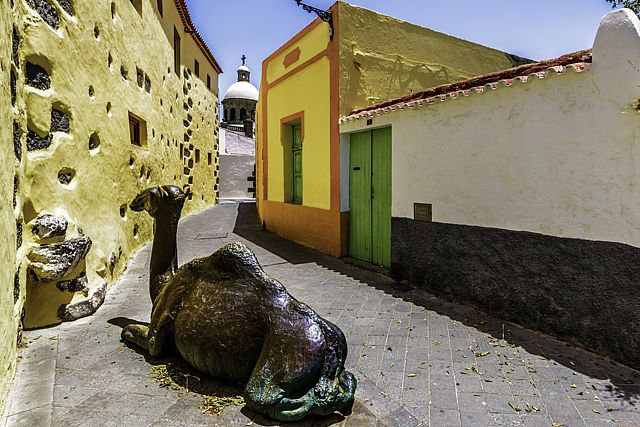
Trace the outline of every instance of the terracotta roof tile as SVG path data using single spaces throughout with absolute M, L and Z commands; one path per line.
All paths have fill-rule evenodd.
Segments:
M 444 101 L 468 96 L 473 93 L 484 93 L 488 91 L 497 89 L 501 86 L 508 87 L 512 86 L 516 80 L 525 84 L 531 78 L 543 79 L 551 73 L 562 74 L 568 69 L 578 72 L 588 71 L 592 61 L 592 51 L 589 49 L 562 56 L 558 58 L 542 61 L 484 75 L 458 82 L 442 85 L 363 108 L 352 111 L 349 116 L 342 118 L 343 122 L 403 109 L 429 104 L 433 104 L 437 101 Z
M 184 25 L 184 30 L 191 35 L 202 52 L 211 64 L 216 72 L 221 73 L 223 72 L 220 66 L 196 28 L 191 19 L 189 11 L 185 0 L 173 0 Z

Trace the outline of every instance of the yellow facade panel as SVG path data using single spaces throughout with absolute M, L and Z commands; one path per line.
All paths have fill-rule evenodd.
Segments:
M 329 30 L 328 24 L 324 23 L 317 24 L 312 22 L 313 27 L 294 43 L 283 50 L 270 59 L 267 68 L 267 83 L 272 84 L 299 66 L 314 58 L 320 53 L 326 50 L 329 42 L 328 34 Z M 294 61 L 285 67 L 285 58 L 290 54 L 299 49 L 299 55 L 291 56 L 287 64 L 291 59 L 298 58 Z
M 269 90 L 267 97 L 268 112 L 267 123 L 269 201 L 285 202 L 284 162 L 289 160 L 282 143 L 282 131 L 281 120 L 296 113 L 304 112 L 303 164 L 303 205 L 323 209 L 330 209 L 330 182 L 328 172 L 330 168 L 330 108 L 330 66 L 328 57 L 322 57 L 317 61 Z

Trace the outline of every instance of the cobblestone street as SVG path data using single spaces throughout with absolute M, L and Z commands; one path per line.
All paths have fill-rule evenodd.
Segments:
M 238 241 L 248 244 L 268 273 L 285 285 L 290 293 L 344 330 L 350 347 L 347 367 L 359 381 L 353 413 L 349 417 L 311 418 L 294 425 L 311 426 L 345 425 L 354 426 L 571 426 L 640 426 L 640 373 L 537 333 L 507 323 L 463 305 L 451 303 L 378 274 L 287 241 L 261 230 L 253 204 L 219 205 L 181 221 L 178 246 L 180 264 L 211 253 L 227 242 Z M 119 341 L 121 328 L 132 321 L 149 321 L 151 306 L 147 287 L 150 244 L 132 258 L 128 270 L 107 296 L 107 300 L 95 316 L 43 330 L 24 333 L 27 347 L 21 350 L 18 371 L 0 426 L 220 426 L 279 425 L 238 406 L 230 406 L 220 416 L 201 413 L 202 396 L 187 384 L 181 391 L 161 386 L 149 371 L 161 362 Z M 241 389 L 226 388 L 231 395 L 241 394 Z

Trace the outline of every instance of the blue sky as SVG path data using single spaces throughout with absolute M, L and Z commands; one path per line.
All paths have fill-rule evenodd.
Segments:
M 407 21 L 468 40 L 533 59 L 544 59 L 591 47 L 601 17 L 611 10 L 611 5 L 603 0 L 539 0 L 533 1 L 511 0 L 350 0 L 349 3 L 362 6 Z M 186 0 L 193 20 L 225 72 L 220 79 L 221 99 L 230 84 L 237 80 L 236 70 L 240 63 L 240 58 L 244 53 L 248 58 L 248 65 L 252 71 L 252 82 L 259 87 L 261 61 L 315 18 L 298 7 L 294 0 Z M 308 4 L 327 9 L 335 1 L 321 0 L 304 0 Z

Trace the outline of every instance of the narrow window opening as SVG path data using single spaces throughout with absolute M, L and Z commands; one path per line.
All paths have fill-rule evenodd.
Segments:
M 200 151 L 201 150 L 197 149 L 195 151 L 195 162 L 198 163 L 200 162 Z
M 160 16 L 163 17 L 163 0 L 157 0 L 157 5 L 158 11 Z
M 174 69 L 175 73 L 179 75 L 180 66 L 181 60 L 181 40 L 180 35 L 177 29 L 174 26 Z
M 209 75 L 207 75 L 207 87 L 210 91 L 211 89 L 211 76 Z
M 194 67 L 195 73 L 198 78 L 200 75 L 200 65 L 198 61 L 199 60 L 195 60 Z
M 130 112 L 129 113 L 129 118 L 130 140 L 131 144 L 134 145 L 145 148 L 147 147 L 147 126 L 145 121 L 138 116 Z

